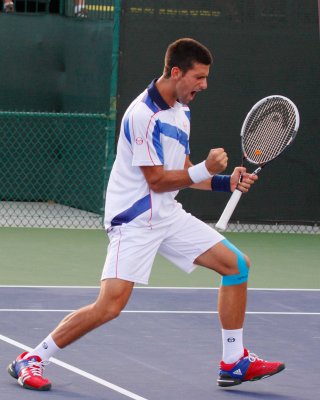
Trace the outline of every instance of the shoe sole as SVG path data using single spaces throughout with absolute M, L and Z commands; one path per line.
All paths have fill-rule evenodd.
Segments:
M 18 379 L 18 377 L 15 372 L 13 365 L 13 363 L 12 363 L 8 365 L 7 370 L 10 375 L 15 379 Z
M 245 380 L 230 378 L 229 376 L 223 375 L 217 379 L 217 385 L 221 387 L 229 387 L 239 385 L 244 382 L 251 382 L 267 378 L 276 374 L 280 372 L 285 369 L 285 365 L 281 364 L 275 372 L 267 374 L 264 374 L 260 376 L 255 377 L 249 380 Z
M 8 372 L 13 378 L 18 380 L 19 385 L 26 389 L 38 391 L 47 391 L 51 389 L 51 384 L 45 385 L 39 388 L 37 388 L 30 386 L 26 384 L 17 376 L 12 362 L 8 367 L 7 370 Z

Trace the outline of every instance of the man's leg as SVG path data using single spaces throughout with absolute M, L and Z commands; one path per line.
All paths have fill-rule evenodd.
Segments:
M 221 324 L 224 329 L 239 329 L 243 327 L 246 307 L 247 295 L 247 281 L 239 284 L 225 286 L 222 284 L 219 290 L 218 309 Z M 220 242 L 201 255 L 195 260 L 195 264 L 214 270 L 223 276 L 232 276 L 239 273 L 238 260 L 237 254 L 236 254 L 222 242 Z M 246 266 L 249 270 L 250 262 L 247 256 L 243 255 L 246 263 Z
M 8 370 L 9 374 L 18 380 L 18 383 L 25 388 L 36 390 L 48 390 L 52 387 L 50 381 L 42 377 L 43 369 L 49 360 L 58 350 L 63 348 L 72 343 L 89 332 L 107 322 L 117 317 L 126 305 L 131 295 L 134 283 L 128 281 L 117 279 L 107 279 L 102 281 L 99 295 L 95 303 L 82 308 L 66 316 L 48 337 L 43 340 L 38 346 L 29 353 L 23 353 L 13 362 L 9 365 Z
M 58 347 L 62 349 L 92 330 L 109 321 L 117 317 L 126 305 L 131 295 L 134 283 L 118 279 L 107 279 L 102 281 L 99 295 L 95 303 L 82 308 L 72 313 L 65 317 L 51 334 L 54 341 Z
M 223 343 L 223 359 L 229 362 L 233 362 L 239 359 L 243 354 L 243 346 L 242 331 L 245 315 L 247 296 L 247 281 L 236 285 L 223 285 L 223 281 L 219 290 L 218 303 L 218 311 L 222 329 Z M 196 259 L 195 263 L 216 271 L 223 276 L 235 276 L 239 271 L 237 254 L 225 245 L 223 241 L 215 245 Z M 249 260 L 247 256 L 243 256 L 248 269 L 249 267 Z M 232 332 L 232 338 L 228 342 L 229 331 Z
M 250 260 L 228 241 L 225 240 L 220 242 L 198 257 L 194 263 L 216 271 L 222 275 L 221 286 L 219 290 L 218 309 L 220 321 L 222 328 L 223 352 L 218 381 L 218 386 L 230 386 L 237 385 L 245 381 L 256 380 L 269 376 L 281 371 L 285 368 L 284 364 L 280 362 L 267 362 L 248 352 L 243 345 L 243 326 L 245 315 L 247 296 L 247 281 L 250 264 Z

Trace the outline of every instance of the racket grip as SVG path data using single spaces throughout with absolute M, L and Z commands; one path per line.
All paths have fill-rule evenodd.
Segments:
M 223 231 L 227 228 L 228 223 L 232 215 L 234 210 L 238 203 L 241 197 L 242 193 L 242 192 L 237 189 L 233 192 L 233 193 L 228 202 L 219 220 L 216 224 L 215 227 L 220 230 Z

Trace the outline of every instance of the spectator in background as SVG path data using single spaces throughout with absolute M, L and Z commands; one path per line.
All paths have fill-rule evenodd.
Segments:
M 86 8 L 85 7 L 85 0 L 75 0 L 74 5 L 75 3 L 75 7 L 74 12 L 76 17 L 81 18 L 86 18 L 88 17 L 88 13 Z
M 74 0 L 74 13 L 75 17 L 82 18 L 87 18 L 88 16 L 88 12 L 85 6 L 85 0 Z M 3 0 L 3 12 L 6 13 L 11 13 L 15 12 L 15 8 L 14 4 L 12 0 Z M 26 11 L 27 9 L 23 10 Z
M 13 13 L 15 11 L 13 2 L 10 0 L 4 0 L 3 7 L 4 14 L 5 13 Z

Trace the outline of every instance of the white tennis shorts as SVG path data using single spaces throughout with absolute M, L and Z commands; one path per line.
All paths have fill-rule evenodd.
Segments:
M 195 259 L 217 243 L 225 239 L 224 236 L 203 222 L 182 209 L 178 209 L 173 218 L 166 224 L 160 224 L 152 227 L 133 227 L 129 224 L 113 227 L 108 233 L 110 241 L 104 266 L 101 279 L 112 278 L 117 278 L 141 284 L 148 284 L 149 277 L 156 254 L 159 253 L 178 267 L 185 272 L 190 273 L 197 267 L 194 263 Z

